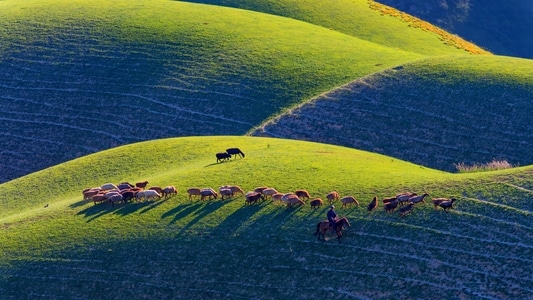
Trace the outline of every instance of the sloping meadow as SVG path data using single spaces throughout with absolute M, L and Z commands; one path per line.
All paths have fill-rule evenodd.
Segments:
M 419 298 L 445 299 L 456 298 L 527 298 L 531 293 L 532 244 L 533 172 L 531 167 L 478 174 L 449 174 L 376 154 L 335 146 L 306 142 L 266 138 L 221 136 L 167 139 L 133 144 L 105 151 L 59 165 L 1 185 L 4 192 L 1 199 L 0 298 L 5 299 L 39 298 L 174 299 L 230 299 L 247 298 L 272 299 Z M 190 201 L 185 191 L 188 187 L 216 187 L 226 184 L 239 185 L 246 191 L 262 186 L 271 186 L 283 192 L 304 188 L 314 197 L 323 197 L 332 190 L 357 197 L 362 205 L 344 208 L 337 202 L 337 212 L 350 220 L 352 226 L 346 229 L 341 244 L 328 234 L 326 242 L 316 241 L 315 224 L 325 218 L 326 205 L 314 211 L 308 206 L 287 208 L 267 201 L 254 205 L 245 205 L 241 194 L 229 200 Z M 145 181 L 154 186 L 176 185 L 179 194 L 166 200 L 110 205 L 81 200 L 81 189 L 109 182 Z M 365 207 L 376 194 L 381 199 L 403 191 L 427 192 L 433 197 L 457 197 L 456 207 L 447 213 L 429 203 L 416 205 L 412 213 L 402 219 L 397 212 L 386 214 L 381 206 L 370 214 Z M 232 158 L 229 162 L 216 163 L 215 153 L 230 147 L 240 147 L 246 158 Z
M 498 56 L 451 56 L 446 59 L 427 59 L 396 67 L 361 79 L 324 94 L 273 119 L 251 133 L 252 135 L 269 136 L 337 144 L 387 155 L 441 170 L 456 171 L 455 165 L 462 163 L 468 165 L 488 163 L 494 160 L 504 160 L 513 165 L 529 165 L 533 163 L 531 148 L 533 144 L 533 126 L 530 121 L 530 113 L 533 109 L 533 61 L 529 60 Z
M 128 143 L 165 137 L 199 135 L 243 134 L 284 109 L 337 86 L 382 69 L 421 57 L 421 55 L 381 45 L 333 30 L 293 19 L 238 9 L 173 1 L 72 1 L 52 0 L 48 1 L 0 1 L 1 38 L 0 53 L 0 107 L 3 113 L 0 123 L 3 141 L 2 160 L 11 162 L 0 167 L 0 183 L 80 156 Z

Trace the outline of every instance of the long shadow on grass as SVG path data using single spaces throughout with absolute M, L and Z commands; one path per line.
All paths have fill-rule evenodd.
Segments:
M 83 206 L 89 202 L 91 202 L 91 200 L 81 200 L 79 201 L 74 203 L 68 206 L 71 208 L 76 208 L 82 206 Z
M 146 211 L 152 208 L 149 207 L 153 206 L 153 202 L 131 202 L 123 204 L 122 203 L 118 204 L 112 205 L 106 202 L 97 204 L 84 209 L 77 213 L 77 215 L 84 215 L 84 217 L 89 218 L 86 222 L 90 222 L 100 217 L 111 213 L 124 216 L 133 213 L 142 208 L 149 206 L 145 210 Z M 159 203 L 156 205 L 160 205 Z

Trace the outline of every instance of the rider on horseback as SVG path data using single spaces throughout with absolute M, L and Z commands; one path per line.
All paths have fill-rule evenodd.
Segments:
M 338 220 L 338 218 L 337 214 L 334 209 L 335 209 L 335 206 L 331 204 L 330 209 L 327 213 L 327 217 L 330 227 L 332 227 L 332 228 L 335 233 L 336 229 L 336 224 Z

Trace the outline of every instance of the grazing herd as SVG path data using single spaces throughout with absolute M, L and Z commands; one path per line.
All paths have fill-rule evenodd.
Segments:
M 106 183 L 98 187 L 84 189 L 82 192 L 84 200 L 89 200 L 93 201 L 95 205 L 99 203 L 108 202 L 114 207 L 115 204 L 120 202 L 125 203 L 132 201 L 155 201 L 161 199 L 167 199 L 170 197 L 177 195 L 178 191 L 174 186 L 167 186 L 163 188 L 158 186 L 154 186 L 147 188 L 149 181 L 144 181 L 142 182 L 138 182 L 134 185 L 128 182 L 123 182 L 117 185 L 110 183 Z

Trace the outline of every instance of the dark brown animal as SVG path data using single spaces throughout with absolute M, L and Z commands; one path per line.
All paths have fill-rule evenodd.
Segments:
M 328 231 L 332 231 L 332 225 L 330 228 L 329 221 L 327 220 L 323 220 L 325 221 L 318 222 L 316 226 L 316 232 L 313 234 L 318 237 L 318 241 L 319 240 L 325 241 L 325 235 Z M 351 226 L 347 218 L 345 217 L 344 217 L 337 220 L 336 225 L 336 233 L 339 244 L 341 242 L 342 234 L 342 229 L 344 229 L 344 226 L 350 227 Z
M 399 200 L 397 199 L 395 199 L 389 202 L 384 204 L 384 208 L 387 213 L 393 212 L 395 210 L 399 203 Z
M 135 186 L 127 182 L 123 182 L 116 186 L 120 190 L 125 190 L 130 189 L 135 187 Z
M 294 193 L 301 199 L 310 199 L 310 195 L 308 191 L 307 190 L 299 189 L 301 190 L 296 190 Z
M 411 212 L 413 208 L 415 203 L 409 202 L 408 204 L 400 208 L 399 211 L 401 217 L 404 217 Z
M 104 194 L 97 194 L 92 197 L 92 199 L 94 203 L 95 206 L 98 203 L 106 202 L 107 200 L 107 199 Z
M 269 187 L 263 186 L 260 187 L 258 187 L 254 189 L 254 192 L 261 193 L 266 189 Z
M 136 187 L 144 189 L 148 184 L 149 182 L 147 181 L 143 181 L 145 182 L 137 182 L 135 185 Z
M 243 157 L 244 159 L 245 155 L 239 148 L 229 148 L 227 149 L 226 150 L 226 154 L 227 152 L 230 156 L 234 156 L 234 158 L 236 158 L 238 154 L 242 159 Z
M 378 207 L 379 201 L 377 196 L 374 196 L 370 203 L 368 204 L 367 208 L 369 212 L 370 212 Z
M 149 190 L 153 190 L 158 192 L 159 194 L 163 195 L 163 189 L 161 187 L 157 186 L 153 186 L 149 188 Z
M 454 202 L 458 200 L 454 199 L 456 198 L 452 198 L 448 201 L 444 201 L 439 204 L 439 207 L 443 208 L 444 211 L 448 213 L 449 210 L 454 208 Z
M 382 199 L 383 204 L 386 204 L 391 202 L 397 199 L 396 197 L 390 197 Z
M 135 195 L 137 194 L 132 190 L 130 189 L 128 190 L 123 190 L 120 192 L 123 198 L 124 203 L 127 203 L 128 201 L 136 199 Z
M 439 207 L 440 203 L 447 201 L 451 201 L 451 199 L 447 198 L 433 198 L 432 201 L 433 204 L 435 209 L 437 209 Z
M 311 208 L 316 210 L 317 209 L 323 205 L 323 200 L 320 198 L 316 198 L 312 200 L 311 199 L 310 204 Z
M 420 202 L 425 203 L 424 198 L 430 194 L 427 193 L 423 193 L 425 194 L 410 197 L 408 201 L 408 203 L 410 202 L 415 203 L 415 204 Z
M 229 160 L 231 157 L 231 155 L 225 152 L 218 152 L 220 153 L 216 153 L 217 163 Z
M 256 203 L 260 200 L 264 200 L 262 193 L 253 191 L 255 192 L 250 192 L 246 194 L 245 199 L 245 205 L 251 205 Z

